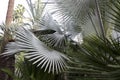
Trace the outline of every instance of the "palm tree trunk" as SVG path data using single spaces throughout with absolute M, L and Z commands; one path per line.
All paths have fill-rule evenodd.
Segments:
M 7 13 L 6 18 L 6 25 L 8 25 L 9 26 L 13 20 L 13 16 L 14 4 L 14 0 L 9 0 Z
M 4 32 L 4 36 L 2 44 L 2 47 L 0 53 L 4 52 L 4 48 L 6 44 L 10 41 L 10 35 L 7 29 L 8 29 L 8 25 L 9 27 L 11 23 L 13 20 L 13 16 L 12 18 L 13 14 L 14 4 L 14 0 L 9 0 L 7 13 L 6 16 L 6 23 L 5 21 L 6 25 L 6 31 Z M 5 68 L 9 68 L 14 74 L 14 56 L 8 57 L 7 58 L 3 57 L 0 56 L 0 69 Z M 13 80 L 11 77 L 4 73 L 5 72 L 0 71 L 0 80 Z

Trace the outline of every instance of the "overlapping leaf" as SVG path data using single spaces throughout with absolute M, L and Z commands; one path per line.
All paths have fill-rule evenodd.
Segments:
M 22 51 L 26 52 L 25 56 L 30 60 L 28 61 L 31 61 L 39 67 L 42 67 L 40 68 L 44 69 L 44 71 L 48 71 L 50 73 L 51 71 L 54 75 L 54 73 L 58 73 L 66 69 L 66 64 L 65 60 L 69 60 L 65 55 L 60 53 L 60 52 L 53 50 L 49 48 L 45 45 L 30 32 L 30 31 L 22 29 L 21 31 L 21 28 L 19 32 L 18 30 L 16 37 L 16 41 L 14 42 L 10 42 L 12 43 L 7 44 L 6 49 L 6 51 L 2 54 L 8 56 L 8 55 L 12 55 L 18 52 Z

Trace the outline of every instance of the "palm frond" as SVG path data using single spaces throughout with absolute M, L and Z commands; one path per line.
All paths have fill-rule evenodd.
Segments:
M 32 65 L 32 62 L 28 61 L 24 56 L 24 53 L 21 54 L 16 56 L 16 63 L 15 67 L 16 65 L 15 75 L 18 79 L 23 80 L 53 80 L 53 79 L 55 75 L 54 75 L 50 73 L 44 72 L 44 70 L 39 68 L 40 67 L 36 67 L 36 65 Z
M 45 45 L 30 32 L 30 31 L 22 29 L 23 30 L 18 31 L 16 37 L 16 41 L 14 42 L 10 42 L 12 43 L 7 44 L 6 49 L 6 51 L 2 54 L 6 56 L 12 55 L 16 53 L 21 51 L 25 51 L 26 53 L 25 55 L 28 60 L 29 58 L 29 61 L 31 61 L 39 67 L 41 67 L 41 69 L 45 69 L 43 70 L 48 72 L 48 73 L 52 72 L 54 75 L 54 73 L 58 73 L 66 69 L 66 61 L 64 60 L 69 60 L 65 55 L 57 51 L 53 50 L 49 48 Z
M 70 24 L 65 26 L 59 24 L 56 20 L 54 20 L 52 16 L 50 15 L 52 14 L 46 13 L 42 19 L 43 22 L 41 23 L 44 24 L 40 27 L 44 29 L 43 30 L 50 30 L 56 33 L 43 35 L 41 37 L 41 34 L 39 34 L 40 38 L 39 39 L 46 43 L 48 45 L 55 48 L 62 49 L 66 47 L 66 40 L 71 37 L 75 37 L 79 32 L 80 30 L 81 32 L 81 28 L 79 27 L 78 26 L 78 25 L 72 22 L 68 23 Z M 38 31 L 37 35 L 39 33 Z M 46 32 L 49 33 L 48 31 Z M 77 31 L 78 29 L 78 33 Z
M 48 7 L 52 5 L 53 6 L 55 6 L 50 8 L 52 9 L 48 9 L 48 14 L 49 12 L 51 16 L 61 24 L 63 25 L 62 27 L 66 28 L 69 32 L 71 29 L 71 27 L 71 26 L 74 26 L 74 27 L 72 27 L 73 28 L 74 28 L 76 27 L 73 25 L 77 25 L 77 27 L 82 28 L 84 29 L 84 33 L 88 35 L 86 31 L 88 31 L 85 29 L 91 28 L 93 34 L 94 33 L 98 35 L 103 35 L 103 32 L 105 36 L 106 32 L 106 27 L 105 29 L 103 25 L 104 21 L 103 18 L 106 14 L 105 10 L 107 10 L 106 6 L 105 5 L 111 0 L 102 1 L 104 0 L 97 0 L 96 2 L 98 3 L 96 8 L 96 4 L 95 1 L 96 0 L 75 0 L 77 1 L 71 0 L 49 0 L 54 4 L 49 5 L 49 1 L 48 4 L 47 3 Z M 78 30 L 79 29 L 74 29 L 74 30 L 72 29 L 74 31 L 72 32 L 78 31 Z M 90 22 L 91 20 L 92 24 L 88 23 L 86 22 Z M 98 7 L 100 8 L 99 13 L 98 11 Z M 83 26 L 83 24 L 88 24 L 87 25 Z M 74 24 L 71 24 L 72 21 Z M 80 30 L 79 30 L 80 33 L 82 31 Z M 97 14 L 98 12 L 99 14 L 99 15 Z M 92 27 L 93 26 L 95 27 Z
M 77 63 L 74 64 L 73 62 L 74 65 L 70 65 L 74 67 L 73 72 L 73 74 L 71 70 L 70 74 L 72 75 L 76 74 L 80 76 L 75 76 L 78 77 L 82 77 L 84 79 L 91 78 L 98 80 L 96 79 L 103 80 L 118 80 L 120 79 L 119 76 L 120 65 L 119 67 L 120 61 L 120 52 L 119 54 L 120 48 L 120 41 L 115 39 L 110 39 L 112 40 L 105 38 L 107 39 L 104 39 L 99 37 L 91 36 L 93 37 L 86 38 L 85 37 L 84 42 L 81 46 L 77 46 L 78 47 L 76 48 L 74 47 L 76 47 L 75 45 L 69 46 L 71 47 L 67 54 L 69 54 L 71 56 L 72 60 L 73 60 Z M 87 68 L 88 72 L 84 71 L 85 68 L 86 70 Z M 91 70 L 93 70 L 96 72 L 91 72 Z M 77 71 L 74 70 L 77 68 Z M 81 74 L 83 74 L 83 75 L 79 75 Z M 98 72 L 100 73 L 95 73 Z M 82 71 L 83 69 L 83 73 Z M 69 70 L 68 73 L 69 74 Z M 67 76 L 69 77 L 69 75 Z M 79 70 L 81 71 L 78 71 Z M 84 76 L 85 75 L 87 76 Z
M 36 30 L 32 32 L 37 36 L 49 34 L 52 34 L 56 32 L 55 30 L 50 29 L 47 29 L 43 30 Z
M 83 23 L 85 23 L 87 18 L 86 16 L 88 13 L 86 12 L 90 11 L 90 7 L 91 9 L 91 13 L 92 11 L 92 9 L 94 5 L 92 4 L 94 4 L 94 0 L 88 1 L 90 0 L 75 0 L 77 1 L 71 0 L 59 0 L 55 1 L 57 0 L 51 0 L 55 3 L 57 3 L 52 5 L 55 7 L 55 8 L 53 12 L 50 13 L 55 14 L 55 16 L 59 16 L 58 19 L 59 17 L 59 21 L 63 23 L 69 21 L 70 20 L 74 20 L 75 18 L 75 21 Z
M 118 0 L 115 1 L 111 0 L 111 3 L 107 6 L 109 7 L 109 11 L 107 11 L 108 15 L 107 17 L 111 20 L 108 21 L 113 24 L 115 28 L 115 30 L 119 31 L 120 29 L 119 25 L 120 27 L 120 20 L 119 22 L 120 16 L 120 1 Z
M 40 18 L 42 14 L 42 9 L 43 11 L 42 6 L 40 3 L 40 0 L 37 0 L 37 3 L 35 4 L 33 4 L 31 0 L 26 0 L 27 3 L 30 10 L 30 12 L 32 19 L 36 19 L 37 20 L 38 19 L 39 21 L 39 17 Z
M 44 7 L 46 6 L 42 4 L 41 1 L 41 0 L 34 1 L 34 2 L 33 4 L 32 0 L 26 0 L 27 4 L 28 4 L 29 10 L 27 10 L 30 17 L 31 18 L 26 18 L 28 19 L 29 19 L 29 20 L 32 24 L 33 29 L 34 29 L 38 28 L 41 24 L 41 19 Z
M 117 48 L 113 48 L 113 45 L 109 40 L 105 41 L 100 38 L 93 38 L 95 37 L 91 38 L 92 39 L 89 38 L 85 40 L 89 43 L 85 43 L 83 47 L 85 50 L 84 50 L 86 53 L 86 55 L 91 56 L 93 57 L 94 55 L 95 59 L 97 59 L 96 57 L 100 56 L 99 57 L 98 59 L 104 59 L 103 60 L 103 62 L 101 62 L 102 60 L 99 61 L 103 64 L 106 64 L 106 62 L 110 62 L 108 63 L 111 64 L 115 62 L 113 61 L 117 61 L 115 57 L 114 58 L 115 54 L 114 53 L 110 53 L 116 50 L 113 50 Z M 96 48 L 93 47 L 97 46 L 96 47 Z M 98 49 L 99 52 L 97 52 Z M 104 58 L 101 58 L 102 57 Z
M 57 49 L 64 49 L 66 46 L 66 42 L 67 38 L 65 37 L 68 37 L 62 34 L 60 34 L 56 32 L 57 33 L 52 34 L 44 35 L 40 37 L 41 40 L 47 44 L 47 45 Z
M 55 20 L 53 18 L 50 13 L 46 13 L 42 18 L 41 23 L 43 25 L 39 26 L 44 29 L 51 29 L 56 31 L 57 32 L 62 33 L 61 28 L 60 30 L 61 25 L 59 25 L 59 23 Z

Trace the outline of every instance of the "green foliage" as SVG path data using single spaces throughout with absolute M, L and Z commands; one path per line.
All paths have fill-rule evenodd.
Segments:
M 43 71 L 50 73 L 52 72 L 53 74 L 57 73 L 56 74 L 60 73 L 66 69 L 66 61 L 70 59 L 68 57 L 63 54 L 57 51 L 50 48 L 41 42 L 33 33 L 28 30 L 22 29 L 18 30 L 18 31 L 16 35 L 16 41 L 14 42 L 8 43 L 6 46 L 6 50 L 3 54 L 4 56 L 8 56 L 13 55 L 17 53 L 22 51 L 26 52 L 25 57 L 34 64 L 38 66 L 38 67 L 42 67 L 40 68 L 45 70 Z
M 101 80 L 119 80 L 120 78 L 119 79 L 120 62 L 120 58 L 119 60 L 120 54 L 119 55 L 120 48 L 119 50 L 120 46 L 119 44 L 120 44 L 119 40 L 111 39 L 111 41 L 110 41 L 106 38 L 107 39 L 103 39 L 99 37 L 95 37 L 91 36 L 93 37 L 86 38 L 84 43 L 79 47 L 80 50 L 76 53 L 72 53 L 77 54 L 76 57 L 75 56 L 75 55 L 73 56 L 77 59 L 76 60 L 75 62 L 78 63 L 71 66 L 73 66 L 73 70 L 72 72 L 76 73 L 78 76 L 75 77 L 83 77 L 85 79 L 90 77 L 94 79 Z M 79 74 L 83 74 L 82 76 Z M 77 70 L 77 71 L 74 70 L 78 69 Z M 88 72 L 85 71 L 87 70 Z
M 30 17 L 29 19 L 28 17 L 29 20 L 32 24 L 33 29 L 35 29 L 39 27 L 41 23 L 41 19 L 43 11 L 43 10 L 45 6 L 44 4 L 41 4 L 41 0 L 36 0 L 34 4 L 33 5 L 32 0 L 26 0 L 27 4 L 29 8 L 28 12 Z
M 55 76 L 57 76 L 52 74 L 52 73 L 43 72 L 45 71 L 39 67 L 37 67 L 37 66 L 32 64 L 31 62 L 26 59 L 24 59 L 24 53 L 19 54 L 21 55 L 16 55 L 16 65 L 15 63 L 16 69 L 15 70 L 15 74 L 12 73 L 11 70 L 7 69 L 2 69 L 3 73 L 4 72 L 13 78 L 13 80 L 55 80 Z
M 4 72 L 13 78 L 14 79 L 15 79 L 14 75 L 11 71 L 11 70 L 6 68 L 5 70 L 5 68 L 0 70 Z M 16 78 L 16 80 L 17 80 L 17 79 Z
M 120 26 L 119 18 L 120 20 L 120 1 L 118 0 L 113 1 L 115 0 L 111 0 L 110 4 L 108 4 L 109 9 L 108 7 L 109 10 L 105 11 L 109 14 L 107 16 L 110 20 L 107 21 L 109 22 L 115 26 L 115 30 L 119 31 L 120 29 L 119 25 Z
M 59 15 L 65 19 L 64 21 L 68 25 L 64 27 L 59 25 L 58 24 L 57 22 L 53 20 L 52 16 L 48 14 L 45 20 L 43 18 L 44 30 L 33 31 L 39 37 L 41 41 L 38 40 L 30 31 L 26 30 L 22 30 L 17 32 L 16 41 L 11 43 L 9 43 L 6 46 L 7 51 L 3 54 L 9 56 L 21 51 L 25 51 L 26 52 L 25 59 L 24 58 L 17 61 L 17 77 L 21 78 L 23 80 L 41 80 L 39 79 L 51 80 L 55 79 L 55 75 L 52 74 L 57 73 L 59 73 L 63 71 L 68 75 L 63 75 L 66 77 L 66 76 L 70 79 L 73 80 L 120 80 L 120 73 L 119 75 L 120 69 L 120 43 L 119 38 L 117 39 L 109 38 L 109 39 L 105 36 L 101 38 L 101 36 L 97 35 L 98 36 L 86 37 L 84 40 L 84 44 L 80 45 L 73 41 L 71 37 L 73 37 L 76 35 L 72 35 L 76 32 L 80 33 L 78 32 L 82 30 L 81 29 L 78 23 L 86 23 L 88 19 L 88 17 L 92 19 L 90 20 L 93 22 L 91 14 L 94 15 L 96 11 L 98 13 L 96 18 L 99 18 L 98 22 L 100 26 L 100 27 L 96 26 L 94 27 L 96 31 L 98 34 L 97 30 L 99 30 L 100 29 L 102 33 L 107 31 L 106 24 L 106 19 L 113 24 L 114 24 L 115 30 L 119 31 L 120 29 L 120 23 L 119 19 L 120 15 L 120 2 L 119 0 L 113 1 L 115 0 L 109 0 L 105 1 L 101 0 L 97 2 L 99 0 L 94 0 L 98 3 L 96 3 L 92 0 L 91 2 L 86 0 L 82 1 L 77 0 L 76 2 L 72 0 L 68 0 L 64 1 L 60 0 L 56 3 L 60 9 L 57 10 L 63 12 L 63 15 Z M 42 12 L 40 5 L 40 1 L 38 0 L 38 3 L 33 5 L 31 1 L 32 0 L 27 0 L 31 13 L 32 21 L 33 22 L 32 26 L 36 26 L 38 27 L 41 22 L 41 18 Z M 61 52 L 66 53 L 70 58 L 73 62 L 69 62 L 69 60 L 65 55 L 60 53 Z M 68 60 L 69 64 L 70 65 L 66 65 L 66 60 Z M 12 74 L 8 72 L 10 71 L 4 70 L 6 72 L 10 75 Z M 62 5 L 57 3 L 62 2 Z M 70 22 L 73 21 L 73 26 Z M 66 66 L 69 70 L 66 71 Z M 69 27 L 68 23 L 70 23 L 71 24 Z M 42 41 L 46 43 L 44 45 Z M 108 28 L 110 26 L 108 25 L 107 25 Z M 76 29 L 80 29 L 80 30 L 76 30 Z M 47 47 L 50 46 L 51 48 Z M 106 18 L 109 17 L 109 19 Z M 99 10 L 100 7 L 100 12 Z
M 15 8 L 13 16 L 13 21 L 15 21 L 16 23 L 20 22 L 19 23 L 23 22 L 24 17 L 23 13 L 24 15 L 25 10 L 24 6 L 20 4 L 17 4 L 19 5 Z
M 50 73 L 44 72 L 44 70 L 39 67 L 37 67 L 37 66 L 32 64 L 31 62 L 26 59 L 23 59 L 23 55 L 22 57 L 19 55 L 18 55 L 16 63 L 16 72 L 15 72 L 17 77 L 21 80 L 54 80 L 54 76 L 56 76 Z

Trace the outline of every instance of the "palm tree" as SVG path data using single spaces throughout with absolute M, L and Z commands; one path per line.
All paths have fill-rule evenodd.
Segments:
M 7 29 L 8 29 L 8 25 L 9 27 L 11 23 L 13 18 L 13 12 L 14 4 L 14 0 L 9 0 L 7 13 L 6 16 L 6 25 L 7 25 L 4 33 L 4 37 L 1 45 L 0 53 L 4 52 L 4 48 L 7 43 L 9 42 L 10 39 L 11 41 L 9 33 Z M 10 68 L 14 73 L 14 66 L 13 68 L 14 64 L 14 57 L 8 58 L 9 59 L 1 57 L 0 57 L 0 69 L 4 68 L 8 68 L 6 67 Z M 4 79 L 8 80 L 12 80 L 13 79 L 9 77 L 4 73 L 0 71 L 0 79 L 2 80 L 6 80 Z M 5 62 L 6 62 L 6 63 L 5 64 Z
M 10 25 L 13 20 L 13 16 L 14 4 L 14 0 L 9 0 L 8 7 L 8 9 L 6 17 L 6 25 Z
M 100 3 L 98 3 L 98 0 L 93 0 L 89 1 L 89 0 L 80 1 L 78 0 L 73 2 L 73 0 L 68 0 L 62 1 L 64 0 L 59 0 L 57 5 L 57 11 L 53 11 L 52 13 L 47 13 L 42 20 L 35 17 L 35 15 L 32 18 L 36 19 L 32 22 L 36 22 L 37 19 L 37 23 L 38 24 L 42 22 L 40 30 L 33 32 L 40 38 L 41 42 L 29 31 L 23 29 L 23 32 L 18 31 L 17 34 L 16 41 L 11 43 L 7 44 L 6 49 L 8 49 L 4 53 L 4 55 L 12 55 L 17 52 L 21 51 L 25 51 L 26 53 L 26 58 L 36 65 L 43 69 L 43 70 L 48 72 L 57 73 L 60 71 L 64 70 L 64 59 L 65 59 L 69 60 L 62 54 L 57 51 L 59 51 L 63 53 L 65 53 L 71 56 L 75 56 L 72 59 L 78 64 L 73 63 L 72 67 L 76 69 L 78 74 L 81 72 L 81 76 L 80 77 L 90 78 L 91 77 L 95 80 L 95 79 L 100 80 L 111 80 L 109 79 L 115 80 L 119 80 L 118 71 L 119 73 L 119 40 L 107 39 L 104 25 L 103 21 L 104 22 L 108 16 L 105 15 L 109 13 L 109 18 L 110 18 L 115 21 L 113 22 L 115 23 L 111 23 L 116 25 L 116 28 L 119 32 L 119 26 L 118 28 L 119 22 L 119 12 L 116 11 L 119 11 L 119 0 L 114 1 L 110 0 L 112 3 L 108 3 L 108 4 L 110 11 L 109 10 L 108 12 L 106 7 L 102 7 L 105 6 L 100 4 L 105 3 L 106 5 L 107 1 L 100 0 Z M 81 32 L 81 28 L 79 31 L 80 26 L 82 26 L 78 23 L 83 23 L 90 19 L 90 20 L 98 37 L 93 37 L 86 39 L 85 38 L 85 43 L 81 46 L 74 41 L 73 38 L 76 34 L 77 29 L 79 34 L 80 30 Z M 52 15 L 55 14 L 60 15 L 59 18 L 60 23 L 64 23 L 64 26 L 59 25 L 53 18 Z M 45 43 L 50 47 L 54 49 L 55 49 L 55 51 L 47 48 L 46 47 L 41 41 L 43 41 Z M 93 16 L 97 16 L 95 18 L 97 17 L 98 24 L 94 25 L 95 24 Z M 35 10 L 34 12 L 33 7 L 30 6 L 31 9 L 33 13 L 31 14 L 35 14 Z M 59 63 L 55 65 L 56 62 L 61 62 Z M 101 27 L 96 27 L 96 25 L 98 25 Z M 77 53 L 77 57 L 76 58 L 75 53 Z M 115 15 L 111 12 L 115 12 Z M 62 65 L 59 68 L 58 65 Z M 110 7 L 111 4 L 114 6 Z M 58 4 L 61 2 L 63 4 Z M 104 11 L 102 13 L 101 9 L 102 10 Z M 81 18 L 82 19 L 84 20 L 82 22 Z M 62 16 L 61 14 L 60 12 L 62 12 Z M 102 39 L 101 37 L 100 35 L 102 35 Z M 74 55 L 70 55 L 70 53 L 72 54 Z M 30 1 L 29 6 L 31 3 Z M 68 68 L 72 69 L 71 67 Z M 64 20 L 64 21 L 61 20 L 65 19 Z M 83 4 L 85 5 L 80 5 Z M 72 22 L 74 23 L 70 23 L 71 22 Z M 77 64 L 77 68 L 76 67 Z
M 66 71 L 66 62 L 70 59 L 63 54 L 58 51 L 54 50 L 50 48 L 40 41 L 37 38 L 32 32 L 23 28 L 17 30 L 15 42 L 11 42 L 7 44 L 5 49 L 7 50 L 1 55 L 8 56 L 13 55 L 19 52 L 24 51 L 25 53 L 25 59 L 29 64 L 29 62 L 33 64 L 35 64 L 31 66 L 34 67 L 34 65 L 37 70 L 37 68 L 43 72 L 48 74 L 48 73 L 53 75 L 54 74 L 58 74 L 64 71 L 65 69 Z M 39 5 L 38 5 L 35 7 L 34 7 L 30 0 L 28 2 L 29 5 L 31 5 L 33 6 L 30 6 L 31 11 L 33 11 L 32 14 L 32 16 L 33 20 L 32 18 L 33 25 L 31 26 L 34 26 L 34 22 L 38 22 L 41 21 L 37 18 L 40 18 L 36 12 L 38 13 L 39 7 L 38 9 Z M 40 77 L 35 77 L 37 76 L 32 74 L 34 73 L 34 72 L 30 74 L 32 76 L 27 76 L 27 78 L 24 76 L 25 74 L 21 72 L 19 73 L 21 74 L 20 77 L 22 79 L 26 79 L 24 80 L 28 79 L 28 80 L 30 79 L 35 80 L 33 79 L 37 80 L 41 79 L 41 77 L 46 76 L 44 75 Z M 46 31 L 49 31 L 53 33 L 56 31 L 52 30 L 47 30 L 49 29 L 46 30 L 34 31 L 35 33 L 42 32 L 46 34 L 50 33 Z M 16 49 L 13 50 L 13 48 L 15 48 L 16 46 Z M 38 17 L 36 17 L 37 15 L 38 16 Z M 31 39 L 32 37 L 32 41 Z M 22 38 L 24 39 L 21 39 Z
M 116 28 L 114 29 L 119 31 L 119 11 L 120 9 L 119 2 L 120 4 L 119 0 L 115 1 L 110 0 L 105 2 L 101 0 L 99 1 L 102 3 L 107 4 L 107 6 L 101 5 L 98 2 L 98 0 L 95 0 L 94 3 L 95 6 L 94 7 L 98 20 L 99 26 L 101 27 L 94 27 L 94 28 L 96 31 L 96 33 L 98 33 L 104 37 L 102 39 L 101 36 L 97 35 L 98 37 L 93 38 L 88 38 L 85 43 L 86 44 L 83 44 L 82 48 L 78 47 L 76 48 L 73 53 L 78 53 L 77 56 L 79 55 L 79 58 L 81 58 L 80 62 L 83 61 L 83 64 L 86 64 L 82 67 L 85 67 L 86 70 L 86 67 L 90 73 L 88 72 L 82 75 L 88 75 L 87 78 L 91 76 L 90 75 L 97 79 L 99 78 L 101 80 L 119 80 L 118 74 L 119 70 L 119 59 L 116 57 L 120 56 L 117 54 L 119 51 L 119 40 L 113 39 L 107 39 L 106 36 L 107 30 L 110 26 L 111 29 L 111 26 L 105 24 L 114 24 L 115 26 L 112 26 L 112 30 L 113 28 L 114 27 Z M 73 19 L 76 15 L 75 16 L 75 9 L 77 12 L 79 8 L 75 8 L 75 6 L 73 6 L 74 10 L 72 9 L 71 8 L 71 7 L 67 7 L 72 4 L 73 4 L 72 0 L 70 1 L 65 0 L 63 4 L 58 4 L 60 8 L 59 12 L 60 10 L 61 11 L 63 12 L 62 18 L 64 18 L 64 22 L 69 23 L 70 19 L 71 21 L 71 16 Z M 63 37 L 60 38 L 60 35 L 58 39 L 58 33 L 57 34 L 53 34 L 42 36 L 43 37 L 42 40 L 50 46 L 56 47 L 56 46 L 57 45 L 57 47 L 60 46 L 58 43 L 58 46 L 57 43 L 61 42 L 59 43 L 61 44 L 62 40 L 61 40 Z M 89 14 L 87 14 L 91 21 L 92 23 L 93 21 L 89 12 L 89 9 L 88 11 L 84 11 L 88 13 Z M 48 18 L 46 19 L 50 22 L 51 19 L 52 18 Z M 93 72 L 90 70 L 89 69 L 98 70 Z M 75 5 L 80 1 L 76 2 L 74 0 Z M 59 16 L 60 12 L 57 13 L 58 9 L 56 12 L 57 15 L 58 14 Z M 78 70 L 82 71 L 83 71 L 83 70 L 83 68 Z M 61 17 L 59 21 L 62 22 L 62 21 Z M 62 0 L 59 0 L 58 3 L 61 1 L 62 3 Z M 52 21 L 51 24 L 55 22 L 53 21 Z M 111 23 L 106 23 L 109 21 Z M 100 34 L 98 31 L 98 30 L 100 30 Z M 65 3 L 69 3 L 68 5 Z M 78 21 L 80 20 L 74 19 Z M 57 33 L 58 31 L 57 29 L 57 31 L 55 30 Z M 55 13 L 55 12 L 54 12 L 51 14 Z M 85 72 L 87 71 L 84 70 L 84 71 Z M 102 73 L 106 72 L 105 73 L 105 74 Z M 95 74 L 93 75 L 91 75 L 91 74 Z M 95 76 L 94 76 L 96 74 L 96 78 Z M 90 4 L 89 1 L 88 3 Z M 71 9 L 70 11 L 69 8 Z M 72 13 L 73 10 L 73 15 Z M 87 2 L 86 0 L 85 2 Z M 112 8 L 111 6 L 112 4 Z M 84 8 L 86 8 L 85 6 Z M 103 13 L 102 11 L 103 9 Z M 78 19 L 80 19 L 79 17 Z M 107 29 L 106 27 L 107 25 Z M 51 27 L 50 29 L 52 29 Z M 74 47 L 75 48 L 75 44 Z M 72 54 L 74 55 L 76 54 Z M 80 65 L 82 64 L 78 64 Z M 98 29 L 95 29 L 96 28 Z M 76 52 L 77 51 L 79 52 Z M 112 75 L 114 76 L 111 76 Z

